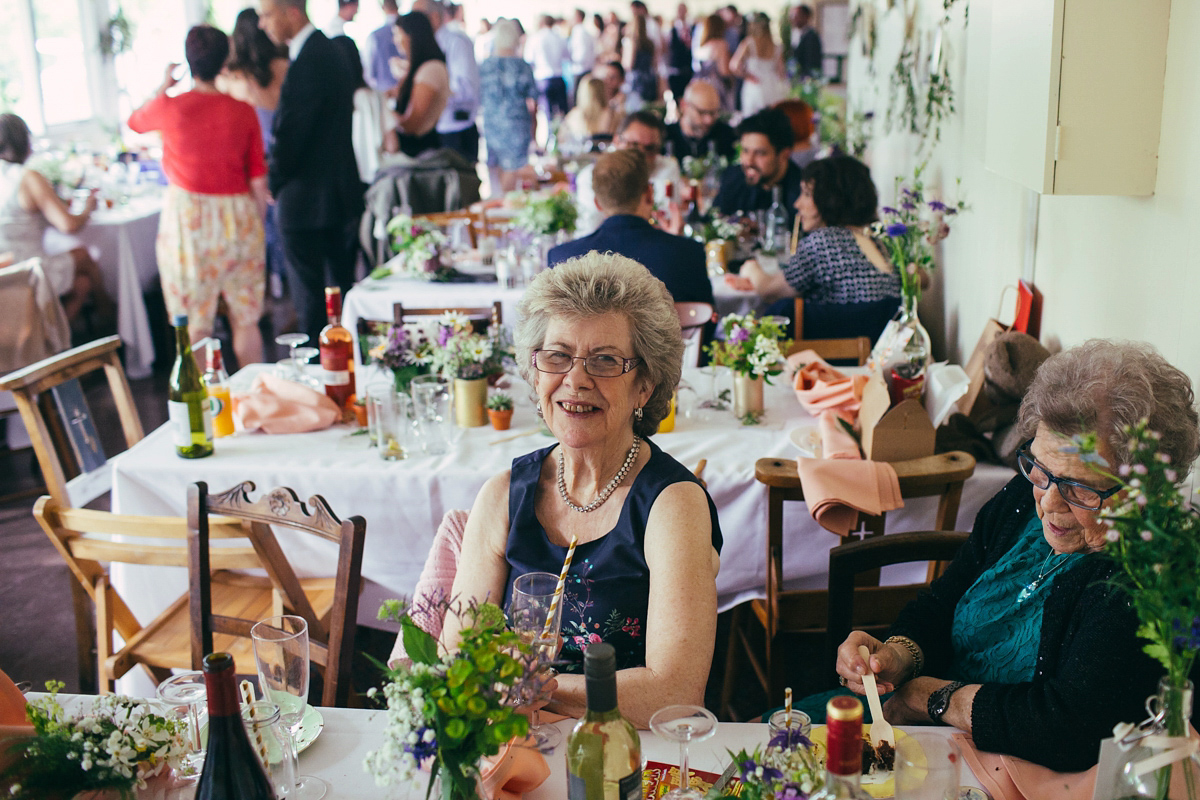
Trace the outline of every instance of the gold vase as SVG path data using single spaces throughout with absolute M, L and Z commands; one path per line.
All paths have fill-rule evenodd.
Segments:
M 469 379 L 456 379 L 454 381 L 454 403 L 456 424 L 463 428 L 482 426 L 488 422 L 485 407 L 487 392 L 487 378 Z
M 737 372 L 734 376 L 734 412 L 736 417 L 741 419 L 748 414 L 762 414 L 764 410 L 764 379 Z

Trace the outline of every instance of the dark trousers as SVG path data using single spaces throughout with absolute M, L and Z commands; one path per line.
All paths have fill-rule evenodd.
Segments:
M 289 286 L 291 297 L 296 309 L 299 330 L 309 335 L 311 344 L 315 346 L 320 332 L 327 322 L 324 299 L 325 286 L 339 286 L 344 296 L 354 282 L 356 253 L 354 222 L 340 228 L 304 229 L 282 229 L 282 235 L 289 271 Z
M 446 132 L 439 132 L 441 139 L 441 146 L 452 149 L 464 156 L 470 163 L 476 163 L 479 158 L 479 131 L 477 125 L 472 125 L 460 131 Z
M 568 112 L 568 101 L 565 81 L 561 76 L 537 81 L 537 87 L 541 96 L 543 110 L 546 114 L 548 119 L 552 119 L 556 113 L 564 115 Z

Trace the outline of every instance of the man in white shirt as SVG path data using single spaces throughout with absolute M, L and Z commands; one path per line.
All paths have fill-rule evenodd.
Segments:
M 568 42 L 570 59 L 574 78 L 573 85 L 577 87 L 584 76 L 592 71 L 596 62 L 596 39 L 588 29 L 586 11 L 577 8 L 574 13 L 572 26 Z
M 674 199 L 678 197 L 682 182 L 680 169 L 676 160 L 661 155 L 666 129 L 664 124 L 655 112 L 641 109 L 625 117 L 614 141 L 614 149 L 638 149 L 645 155 L 651 168 L 650 183 L 653 188 L 655 211 L 669 212 Z M 593 164 L 589 165 L 579 172 L 576 181 L 576 202 L 578 213 L 575 234 L 576 238 L 587 235 L 595 231 L 603 222 L 605 215 L 596 205 L 593 183 Z M 669 227 L 678 227 L 680 220 L 673 220 Z
M 445 108 L 436 125 L 443 147 L 453 148 L 471 163 L 478 161 L 479 132 L 475 122 L 480 103 L 481 83 L 473 45 L 465 34 L 446 25 L 447 16 L 440 0 L 415 0 L 412 10 L 425 14 L 435 31 L 435 40 L 446 56 L 446 66 L 449 77 L 450 96 Z
M 382 0 L 381 6 L 385 16 L 385 24 L 370 33 L 366 41 L 363 53 L 364 76 L 369 86 L 376 91 L 385 91 L 399 85 L 390 68 L 390 59 L 400 57 L 394 41 L 393 31 L 398 15 L 397 0 Z
M 341 35 L 346 35 L 345 28 L 346 24 L 353 20 L 358 10 L 358 0 L 338 0 L 338 6 L 337 13 L 325 27 L 323 31 L 329 39 Z
M 563 76 L 563 68 L 567 55 L 567 44 L 554 29 L 554 19 L 548 15 L 543 15 L 540 20 L 539 28 L 527 37 L 524 56 L 526 61 L 531 64 L 541 99 L 542 109 L 548 119 L 552 119 L 557 115 L 565 115 L 568 109 L 566 85 Z

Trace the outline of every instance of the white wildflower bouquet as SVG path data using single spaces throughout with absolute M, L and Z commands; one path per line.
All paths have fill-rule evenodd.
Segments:
M 437 280 L 445 277 L 451 270 L 440 261 L 440 250 L 448 240 L 444 233 L 434 226 L 418 221 L 407 215 L 398 215 L 390 220 L 386 227 L 394 251 L 397 255 L 371 273 L 373 278 L 386 277 L 397 269 L 407 276 L 427 280 Z
M 187 751 L 184 721 L 162 716 L 151 701 L 115 695 L 99 696 L 85 713 L 68 716 L 56 697 L 63 683 L 51 680 L 47 684 L 48 696 L 27 703 L 27 713 L 36 733 L 33 737 L 17 741 L 8 752 L 17 758 L 0 776 L 0 786 L 7 789 L 6 797 L 19 800 L 56 796 L 71 797 L 84 791 L 112 790 L 127 798 L 133 799 L 135 788 L 145 788 L 147 778 L 158 774 L 168 767 L 179 768 Z
M 490 329 L 486 335 L 475 333 L 469 320 L 461 315 L 449 312 L 442 316 L 436 324 L 436 330 L 430 332 L 429 339 L 437 344 L 428 351 L 428 359 L 433 371 L 451 378 L 470 380 L 502 374 L 505 363 L 513 357 L 503 328 Z
M 752 378 L 763 378 L 770 384 L 770 377 L 782 373 L 785 362 L 782 350 L 785 332 L 775 317 L 758 318 L 752 313 L 744 315 L 730 314 L 721 319 L 719 326 L 723 334 L 723 339 L 712 342 L 707 348 L 713 364 L 717 366 L 728 366 L 736 373 L 746 375 Z
M 570 233 L 574 231 L 578 215 L 578 211 L 573 198 L 565 190 L 551 193 L 535 193 L 530 195 L 520 210 L 515 220 L 515 225 L 533 235 L 544 235 L 553 234 L 563 231 Z

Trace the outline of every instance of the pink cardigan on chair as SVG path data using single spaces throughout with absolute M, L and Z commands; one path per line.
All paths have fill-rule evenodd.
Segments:
M 435 637 L 440 637 L 443 626 L 442 608 L 435 613 L 430 613 L 430 608 L 449 598 L 452 589 L 462 545 L 463 532 L 469 515 L 465 510 L 451 510 L 446 512 L 436 533 L 421 574 L 413 591 L 411 617 L 418 626 Z M 389 659 L 389 666 L 406 657 L 402 637 L 398 635 Z

